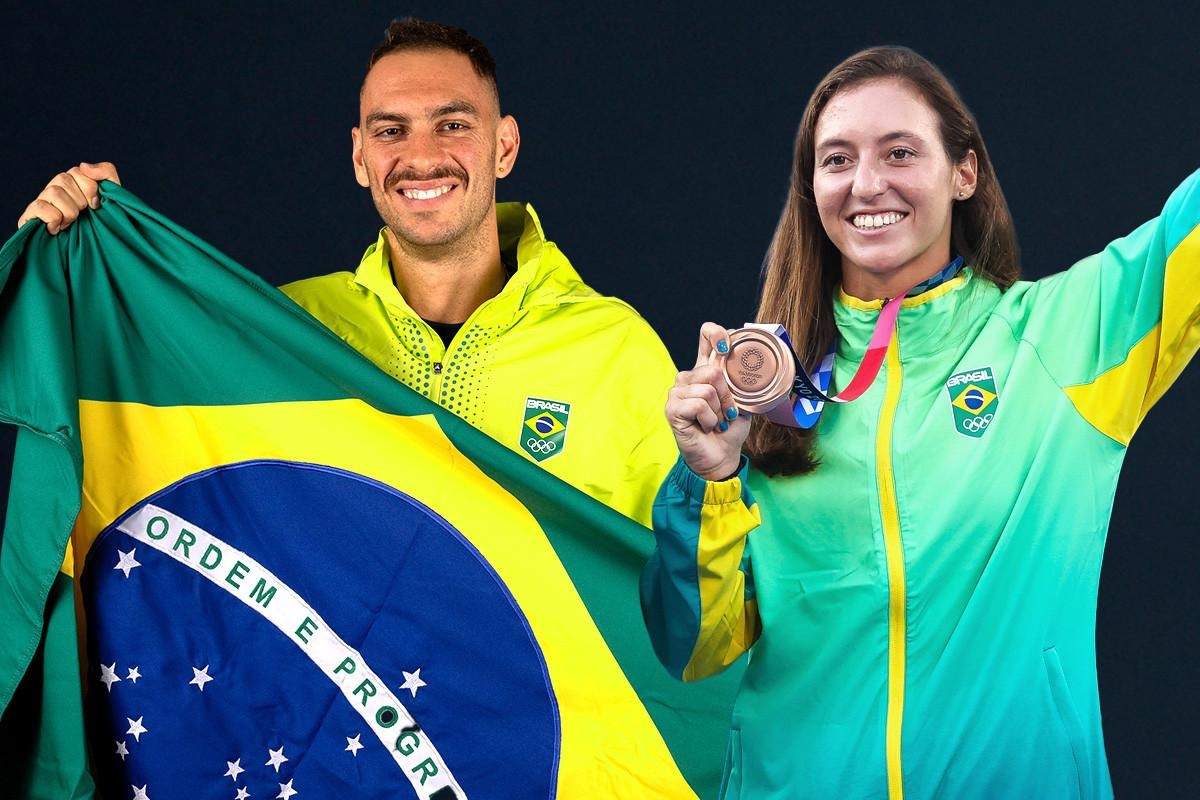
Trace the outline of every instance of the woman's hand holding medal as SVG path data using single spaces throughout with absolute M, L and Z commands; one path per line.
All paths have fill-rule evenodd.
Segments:
M 696 366 L 691 370 L 680 372 L 668 395 L 666 414 L 685 462 L 694 473 L 708 480 L 724 480 L 733 476 L 739 468 L 742 445 L 749 432 L 750 420 L 748 415 L 739 414 L 721 367 L 713 363 L 713 353 L 728 353 L 729 333 L 724 327 L 707 321 L 701 328 Z

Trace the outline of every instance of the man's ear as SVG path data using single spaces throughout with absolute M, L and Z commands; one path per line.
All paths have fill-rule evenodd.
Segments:
M 518 154 L 520 142 L 519 128 L 514 117 L 508 115 L 500 119 L 497 128 L 497 156 L 496 173 L 497 177 L 504 177 L 511 173 Z
M 368 172 L 365 164 L 363 160 L 361 133 L 357 126 L 352 129 L 352 158 L 356 180 L 359 185 L 365 188 L 369 188 Z

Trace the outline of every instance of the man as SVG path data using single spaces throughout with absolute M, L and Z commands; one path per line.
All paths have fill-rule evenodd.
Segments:
M 585 285 L 555 245 L 546 239 L 531 206 L 495 201 L 495 182 L 512 172 L 521 142 L 516 120 L 501 114 L 494 62 L 483 44 L 460 29 L 407 18 L 393 23 L 370 57 L 360 96 L 360 124 L 352 130 L 352 159 L 357 182 L 368 189 L 385 226 L 354 273 L 342 272 L 289 284 L 286 293 L 384 371 L 595 498 L 648 526 L 652 498 L 677 453 L 660 408 L 675 371 L 666 350 L 646 323 L 624 302 L 599 295 Z M 36 217 L 54 234 L 71 224 L 85 208 L 99 206 L 98 180 L 119 181 L 116 168 L 108 164 L 83 164 L 55 177 L 22 215 L 18 225 Z

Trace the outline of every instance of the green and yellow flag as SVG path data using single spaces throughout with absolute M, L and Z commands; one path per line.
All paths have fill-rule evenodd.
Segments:
M 654 659 L 640 616 L 637 575 L 652 547 L 651 533 L 554 478 L 382 373 L 278 292 L 116 186 L 102 184 L 103 206 L 54 238 L 38 223 L 26 225 L 0 252 L 0 416 L 19 428 L 6 528 L 0 543 L 0 702 L 5 747 L 0 759 L 7 790 L 26 797 L 165 797 L 684 798 L 715 796 L 736 674 L 695 687 L 675 683 Z

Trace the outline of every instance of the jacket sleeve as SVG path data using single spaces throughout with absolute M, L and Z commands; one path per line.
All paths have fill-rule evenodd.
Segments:
M 1021 335 L 1033 343 L 1047 369 L 1084 418 L 1099 431 L 1126 446 L 1147 412 L 1170 386 L 1200 346 L 1200 330 L 1196 325 L 1200 310 L 1200 170 L 1187 178 L 1168 198 L 1160 215 L 1063 273 L 1033 284 L 1023 302 L 1036 302 L 1036 312 Z
M 667 393 L 674 381 L 677 369 L 661 340 L 646 323 L 639 318 L 621 347 L 622 357 L 627 365 L 622 371 L 621 384 L 614 389 L 623 399 L 625 406 L 624 414 L 613 423 L 629 430 L 631 446 L 625 457 L 623 473 L 613 487 L 607 504 L 648 528 L 651 524 L 651 513 L 656 493 L 678 457 L 678 449 L 664 413 Z
M 748 549 L 748 534 L 761 523 L 758 507 L 745 484 L 748 464 L 745 459 L 737 476 L 724 482 L 708 482 L 696 475 L 679 458 L 657 494 L 653 509 L 655 549 L 641 576 L 641 596 L 644 619 L 658 658 L 672 675 L 688 682 L 719 673 L 735 661 L 754 644 L 761 632 Z

